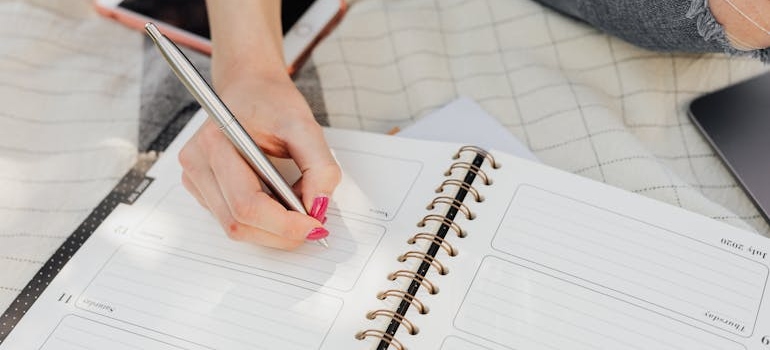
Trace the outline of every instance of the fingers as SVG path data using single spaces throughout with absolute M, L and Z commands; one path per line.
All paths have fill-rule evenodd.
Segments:
M 228 142 L 220 142 L 210 148 L 209 163 L 232 215 L 237 221 L 250 226 L 258 227 L 267 231 L 276 233 L 288 239 L 299 240 L 304 240 L 310 231 L 322 224 L 308 216 L 295 211 L 288 210 L 262 190 L 258 177 L 245 160 L 239 155 L 234 147 Z
M 302 172 L 302 181 L 295 187 L 299 192 L 305 209 L 310 211 L 314 198 L 320 195 L 330 196 L 341 178 L 339 167 L 334 159 L 324 138 L 323 131 L 316 121 L 309 106 L 288 76 L 283 78 L 257 79 L 248 79 L 244 77 L 233 79 L 219 93 L 232 112 L 236 115 L 244 128 L 264 152 L 275 157 L 291 157 Z
M 207 122 L 184 148 L 179 156 L 184 169 L 183 182 L 185 187 L 201 204 L 212 212 L 231 239 L 284 249 L 292 249 L 304 243 L 308 234 L 320 226 L 319 222 L 305 215 L 284 209 L 281 205 L 264 192 L 256 175 L 228 141 L 212 123 Z
M 303 173 L 301 179 L 294 187 L 301 197 L 304 207 L 313 217 L 287 210 L 263 191 L 257 176 L 231 143 L 216 127 L 213 122 L 207 121 L 183 150 L 179 157 L 184 169 L 183 183 L 188 190 L 205 207 L 215 215 L 228 234 L 235 239 L 276 247 L 289 248 L 302 244 L 307 237 L 319 239 L 329 233 L 322 227 L 328 200 L 341 179 L 341 172 L 324 138 L 323 133 L 302 96 L 290 80 L 260 79 L 233 79 L 224 91 L 218 91 L 231 110 L 239 117 L 239 121 L 263 150 L 273 156 L 291 157 Z
M 186 190 L 191 193 L 199 204 L 204 208 L 208 210 L 207 204 L 200 192 L 192 181 L 186 173 L 182 173 L 182 183 Z
M 302 142 L 287 142 L 286 146 L 289 154 L 301 171 L 302 177 L 295 187 L 300 192 L 303 203 L 309 212 L 312 208 L 314 199 L 320 196 L 330 196 L 341 180 L 341 171 L 338 164 L 334 158 L 324 137 L 322 130 L 318 124 L 313 121 L 310 123 L 294 123 L 285 136 L 286 140 L 302 140 Z

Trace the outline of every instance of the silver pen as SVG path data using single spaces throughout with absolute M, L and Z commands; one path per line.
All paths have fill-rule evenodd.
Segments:
M 195 68 L 189 60 L 173 42 L 162 34 L 154 24 L 146 23 L 145 29 L 176 75 L 210 117 L 214 118 L 220 128 L 269 189 L 286 208 L 305 214 L 308 214 L 300 200 L 274 166 L 266 157 L 218 96 Z M 317 241 L 321 245 L 328 248 L 328 243 L 325 238 Z

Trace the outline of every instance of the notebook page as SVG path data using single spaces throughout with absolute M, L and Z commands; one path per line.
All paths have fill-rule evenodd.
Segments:
M 466 97 L 460 97 L 436 111 L 424 116 L 412 124 L 405 127 L 398 132 L 398 136 L 418 139 L 466 143 L 473 144 L 486 149 L 495 149 L 533 161 L 539 161 L 535 155 L 516 137 L 511 133 L 494 117 L 485 111 L 481 106 L 471 99 Z M 472 125 L 472 128 L 458 128 L 457 125 Z
M 4 310 L 56 249 L 115 185 L 136 160 L 136 137 L 139 115 L 139 79 L 141 75 L 141 35 L 99 16 L 93 9 L 92 0 L 62 1 L 0 1 L 0 131 L 0 244 L 0 310 Z
M 495 152 L 503 166 L 499 169 L 482 168 L 496 180 L 492 186 L 475 185 L 487 198 L 486 202 L 470 205 L 479 218 L 459 223 L 469 232 L 465 239 L 451 238 L 460 251 L 458 256 L 441 258 L 451 271 L 448 276 L 432 276 L 443 291 L 437 295 L 423 296 L 433 315 L 408 314 L 421 328 L 419 336 L 400 335 L 411 348 L 472 349 L 536 348 L 545 349 L 766 349 L 770 316 L 766 294 L 770 264 L 770 242 L 765 238 L 656 201 Z
M 321 348 L 328 349 L 361 347 L 366 344 L 353 337 L 369 323 L 365 316 L 367 311 L 391 305 L 376 298 L 377 292 L 386 288 L 403 289 L 402 281 L 389 281 L 385 276 L 403 265 L 395 258 L 409 247 L 406 241 L 429 200 L 435 196 L 434 189 L 449 164 L 456 145 L 420 142 L 384 136 L 328 130 L 327 138 L 345 173 L 328 212 L 329 250 L 311 242 L 294 251 L 286 252 L 229 241 L 213 218 L 180 186 L 181 170 L 174 155 L 204 119 L 200 112 L 147 174 L 153 180 L 135 203 L 118 207 L 70 261 L 25 316 L 0 349 L 31 348 L 53 349 L 74 348 L 86 344 L 98 344 L 97 348 L 121 347 L 126 344 L 142 344 L 149 349 L 181 348 L 186 349 L 216 348 L 239 349 L 270 348 L 293 349 Z

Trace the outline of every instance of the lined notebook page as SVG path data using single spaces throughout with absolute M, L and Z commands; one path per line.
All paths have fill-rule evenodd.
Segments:
M 311 243 L 289 253 L 230 241 L 210 214 L 180 188 L 181 168 L 173 155 L 204 119 L 197 115 L 147 174 L 154 179 L 134 204 L 118 206 L 61 271 L 1 345 L 0 349 L 32 348 L 41 349 L 78 348 L 85 344 L 99 344 L 99 348 L 119 347 L 123 344 L 139 344 L 148 349 L 331 349 L 370 348 L 379 341 L 369 333 L 364 341 L 354 338 L 359 331 L 385 330 L 400 298 L 377 299 L 378 293 L 389 289 L 404 290 L 412 279 L 388 274 L 415 270 L 420 258 L 399 262 L 398 255 L 425 251 L 426 247 L 406 243 L 418 232 L 437 232 L 439 222 L 426 219 L 428 214 L 447 213 L 447 207 L 427 210 L 425 205 L 442 193 L 435 192 L 447 169 L 477 154 L 452 159 L 459 146 L 338 130 L 324 130 L 344 172 L 329 209 L 330 250 Z M 495 169 L 486 161 L 475 171 L 492 179 L 491 184 L 474 180 L 471 198 L 464 202 L 477 216 L 455 215 L 446 241 L 458 250 L 457 256 L 440 249 L 435 258 L 450 272 L 442 276 L 432 267 L 420 281 L 439 287 L 436 295 L 422 288 L 414 294 L 430 311 L 421 315 L 414 306 L 404 316 L 420 329 L 411 335 L 401 326 L 394 335 L 410 349 L 732 349 L 761 350 L 770 316 L 766 295 L 770 270 L 770 243 L 764 238 L 677 208 L 512 156 L 492 152 L 503 167 Z
M 344 291 L 350 290 L 362 272 L 362 268 L 369 258 L 385 232 L 384 227 L 369 223 L 344 220 L 338 215 L 330 214 L 325 226 L 330 232 L 334 232 L 334 245 L 327 249 L 315 244 L 307 244 L 292 251 L 281 251 L 253 246 L 230 240 L 223 239 L 222 229 L 206 210 L 190 200 L 190 195 L 181 185 L 172 189 L 136 231 L 136 239 L 144 243 L 179 249 L 217 260 L 232 262 L 246 267 L 255 268 L 297 278 L 313 283 Z
M 758 313 L 768 273 L 767 266 L 676 232 L 671 231 L 563 196 L 531 186 L 522 186 L 518 190 L 492 243 L 494 249 L 529 260 L 533 260 L 559 271 L 578 276 L 616 291 L 665 308 L 695 320 L 703 320 L 702 313 L 706 310 L 722 315 L 728 315 L 743 327 L 728 330 L 744 336 L 752 334 L 752 324 Z
M 431 200 L 458 146 L 453 144 L 429 144 L 383 135 L 364 135 L 338 130 L 326 130 L 330 145 L 344 172 L 328 210 L 329 250 L 311 242 L 289 252 L 229 240 L 214 217 L 180 186 L 182 168 L 174 155 L 205 119 L 205 113 L 199 112 L 146 175 L 153 180 L 133 205 L 119 205 L 60 272 L 1 345 L 0 349 L 30 348 L 59 349 L 99 343 L 98 348 L 118 347 L 122 344 L 140 344 L 149 349 L 184 348 L 270 349 L 359 348 L 372 340 L 356 340 L 354 335 L 374 323 L 385 324 L 385 319 L 367 320 L 367 311 L 391 306 L 395 301 L 377 299 L 377 291 L 403 288 L 408 279 L 388 280 L 388 274 L 398 269 L 411 268 L 413 261 L 399 262 L 396 257 L 410 249 L 424 249 L 419 245 L 406 243 Z M 422 230 L 435 231 L 438 224 L 432 221 Z M 435 212 L 446 212 L 446 205 L 436 205 Z M 447 196 L 457 189 L 447 188 Z M 465 173 L 456 171 L 455 178 Z
M 696 329 L 586 288 L 497 258 L 488 258 L 484 262 L 455 319 L 455 324 L 457 328 L 493 342 L 518 348 L 623 349 L 707 349 L 716 350 L 743 349 L 742 345 Z
M 482 349 L 764 349 L 762 344 L 770 338 L 766 328 L 770 321 L 767 294 L 770 276 L 770 242 L 765 238 L 647 198 L 499 153 L 491 152 L 502 165 L 499 169 L 482 168 L 493 180 L 491 187 L 475 184 L 486 198 L 485 202 L 468 204 L 478 217 L 462 224 L 468 235 L 461 240 L 449 240 L 461 250 L 456 257 L 441 257 L 441 262 L 449 266 L 449 275 L 430 277 L 443 292 L 423 299 L 431 309 L 430 318 L 411 312 L 406 316 L 422 327 L 419 336 L 397 333 L 408 348 Z
M 0 270 L 0 310 L 4 310 L 53 252 L 111 189 L 134 162 L 139 106 L 139 82 L 141 71 L 141 36 L 99 16 L 93 9 L 91 0 L 51 1 L 0 1 L 0 146 Z

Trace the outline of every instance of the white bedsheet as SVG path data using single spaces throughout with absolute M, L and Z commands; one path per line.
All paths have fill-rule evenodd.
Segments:
M 91 0 L 39 1 L 0 1 L 0 310 L 4 310 L 50 256 L 112 188 L 135 161 L 139 110 L 139 84 L 141 76 L 141 36 L 100 17 L 92 8 Z
M 543 161 L 552 166 L 667 202 L 768 236 L 766 224 L 685 114 L 688 102 L 698 95 L 766 71 L 761 62 L 718 54 L 678 55 L 650 52 L 601 33 L 587 25 L 565 17 L 530 0 L 434 0 L 428 1 L 356 0 L 342 24 L 314 51 L 313 58 L 319 73 L 332 126 L 384 132 L 395 126 L 404 126 L 461 95 L 474 99 L 526 144 Z M 472 128 L 472 120 L 457 128 Z

